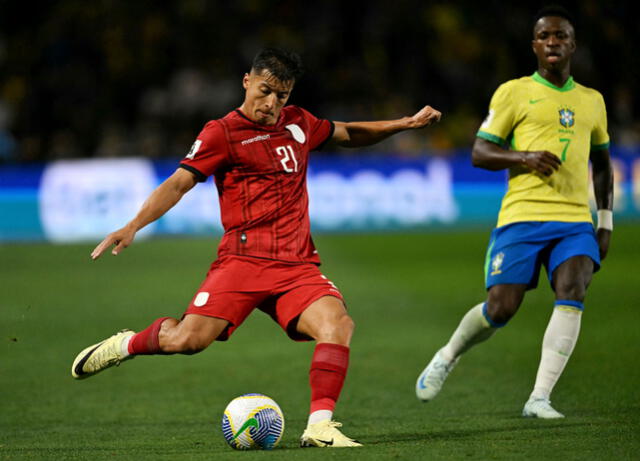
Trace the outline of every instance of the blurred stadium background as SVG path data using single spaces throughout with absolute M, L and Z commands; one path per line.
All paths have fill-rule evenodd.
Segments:
M 140 328 L 161 313 L 178 316 L 197 286 L 216 248 L 209 235 L 222 232 L 212 183 L 198 185 L 175 209 L 146 230 L 146 234 L 190 236 L 141 242 L 120 257 L 91 263 L 87 256 L 97 241 L 130 218 L 150 191 L 175 168 L 206 121 L 222 116 L 242 102 L 241 78 L 256 51 L 265 45 L 281 45 L 301 52 L 307 70 L 289 100 L 326 119 L 365 120 L 404 116 L 428 103 L 444 112 L 442 123 L 423 131 L 401 134 L 370 150 L 315 153 L 309 172 L 312 223 L 326 272 L 344 291 L 359 329 L 354 339 L 354 358 L 340 413 L 352 433 L 370 445 L 369 459 L 415 459 L 428 452 L 430 459 L 634 459 L 640 446 L 637 271 L 640 212 L 640 34 L 632 2 L 562 2 L 575 16 L 578 44 L 572 72 L 577 81 L 602 91 L 607 104 L 616 174 L 616 228 L 610 256 L 591 289 L 583 336 L 557 394 L 561 409 L 573 416 L 565 422 L 532 425 L 517 418 L 534 373 L 551 296 L 547 287 L 530 294 L 513 326 L 461 367 L 444 400 L 417 407 L 412 389 L 415 376 L 468 308 L 482 299 L 482 255 L 504 191 L 505 174 L 473 169 L 468 153 L 494 89 L 505 80 L 533 73 L 536 63 L 530 48 L 531 18 L 543 2 L 319 1 L 313 3 L 265 0 L 97 1 L 64 0 L 29 3 L 0 0 L 0 312 L 7 320 L 0 323 L 0 459 L 208 459 L 208 454 L 230 455 L 221 437 L 213 437 L 222 408 L 238 393 L 259 391 L 275 396 L 288 417 L 284 448 L 293 448 L 306 414 L 309 345 L 293 346 L 262 316 L 253 316 L 231 344 L 194 357 L 142 359 L 88 383 L 72 383 L 67 369 L 79 348 L 122 327 Z M 282 450 L 288 459 L 326 459 L 326 454 Z
M 443 121 L 433 128 L 397 135 L 367 152 L 323 152 L 311 164 L 312 218 L 316 231 L 406 228 L 493 222 L 504 187 L 504 173 L 489 173 L 473 169 L 468 163 L 468 152 L 494 89 L 503 81 L 534 72 L 535 60 L 530 48 L 531 18 L 541 3 L 520 1 L 517 6 L 498 2 L 354 2 L 322 1 L 311 8 L 302 2 L 247 0 L 232 2 L 193 0 L 161 2 L 147 1 L 126 2 L 44 1 L 26 11 L 19 2 L 0 1 L 0 240 L 71 240 L 97 237 L 129 217 L 147 193 L 174 168 L 206 121 L 222 116 L 242 102 L 241 78 L 256 51 L 265 44 L 289 47 L 302 53 L 307 71 L 295 89 L 290 102 L 304 106 L 319 116 L 335 120 L 364 120 L 400 117 L 429 104 L 443 111 Z M 565 4 L 574 13 L 579 47 L 572 68 L 576 80 L 603 92 L 607 104 L 616 168 L 618 217 L 637 217 L 640 209 L 640 116 L 638 32 L 629 2 L 608 3 L 591 0 Z M 210 188 L 200 187 L 185 204 L 148 232 L 197 233 L 221 230 Z
M 302 54 L 308 71 L 296 87 L 291 100 L 324 117 L 337 120 L 376 119 L 408 115 L 427 102 L 446 114 L 441 124 L 431 130 L 393 139 L 377 150 L 417 154 L 467 149 L 485 113 L 490 96 L 500 82 L 535 71 L 535 61 L 529 45 L 533 14 L 544 2 L 459 2 L 379 1 L 358 2 L 322 1 L 310 6 L 298 1 L 239 0 L 234 2 L 191 0 L 161 2 L 140 0 L 133 2 L 64 0 L 39 2 L 27 11 L 19 1 L 0 1 L 0 130 L 2 134 L 0 157 L 4 162 L 48 161 L 65 158 L 140 156 L 150 158 L 181 157 L 205 121 L 222 115 L 242 101 L 241 78 L 257 49 L 268 43 L 294 48 Z M 639 34 L 631 2 L 585 1 L 563 3 L 575 14 L 579 47 L 573 63 L 575 80 L 602 91 L 607 102 L 612 136 L 616 146 L 635 147 L 640 143 Z

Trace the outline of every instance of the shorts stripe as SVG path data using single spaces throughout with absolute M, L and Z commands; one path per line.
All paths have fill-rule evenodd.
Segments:
M 488 279 L 489 268 L 492 254 L 492 250 L 495 243 L 495 239 L 492 239 L 486 253 L 484 269 L 484 273 L 485 283 L 485 285 Z

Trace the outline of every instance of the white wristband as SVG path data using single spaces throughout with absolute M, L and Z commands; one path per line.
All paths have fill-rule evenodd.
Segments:
M 597 210 L 597 229 L 603 229 L 611 231 L 613 230 L 613 214 L 611 210 L 603 209 L 599 209 L 601 210 Z

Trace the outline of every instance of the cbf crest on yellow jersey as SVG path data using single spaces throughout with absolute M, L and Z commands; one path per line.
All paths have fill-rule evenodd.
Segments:
M 588 204 L 588 163 L 591 150 L 608 148 L 609 142 L 605 104 L 602 96 L 599 92 L 576 83 L 570 77 L 563 87 L 557 87 L 543 78 L 536 72 L 531 76 L 509 81 L 501 85 L 493 95 L 488 115 L 476 136 L 517 151 L 548 151 L 558 156 L 562 162 L 560 168 L 548 177 L 520 166 L 511 168 L 509 172 L 508 190 L 503 199 L 497 223 L 498 227 L 516 222 L 533 221 L 591 222 L 591 215 Z

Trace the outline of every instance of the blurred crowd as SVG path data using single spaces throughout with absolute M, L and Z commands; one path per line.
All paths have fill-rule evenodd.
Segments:
M 289 103 L 302 105 L 318 116 L 335 120 L 371 120 L 411 115 L 427 103 L 439 109 L 445 115 L 436 128 L 394 136 L 375 149 L 406 154 L 435 153 L 442 154 L 469 147 L 486 112 L 491 94 L 502 81 L 533 73 L 537 65 L 530 46 L 533 14 L 544 4 L 537 2 L 519 2 L 516 6 L 497 1 L 320 1 L 311 3 L 292 0 L 195 0 L 155 1 L 61 0 L 31 3 L 27 10 L 20 2 L 0 1 L 0 163 L 40 162 L 64 158 L 141 156 L 152 158 L 183 156 L 206 121 L 220 117 L 242 103 L 241 79 L 256 52 L 266 44 L 291 48 L 301 53 L 307 71 L 295 88 Z M 578 45 L 571 72 L 577 81 L 602 91 L 608 106 L 610 131 L 614 145 L 640 147 L 640 60 L 634 45 L 640 43 L 637 23 L 631 12 L 631 2 L 582 1 L 562 3 L 575 15 Z

